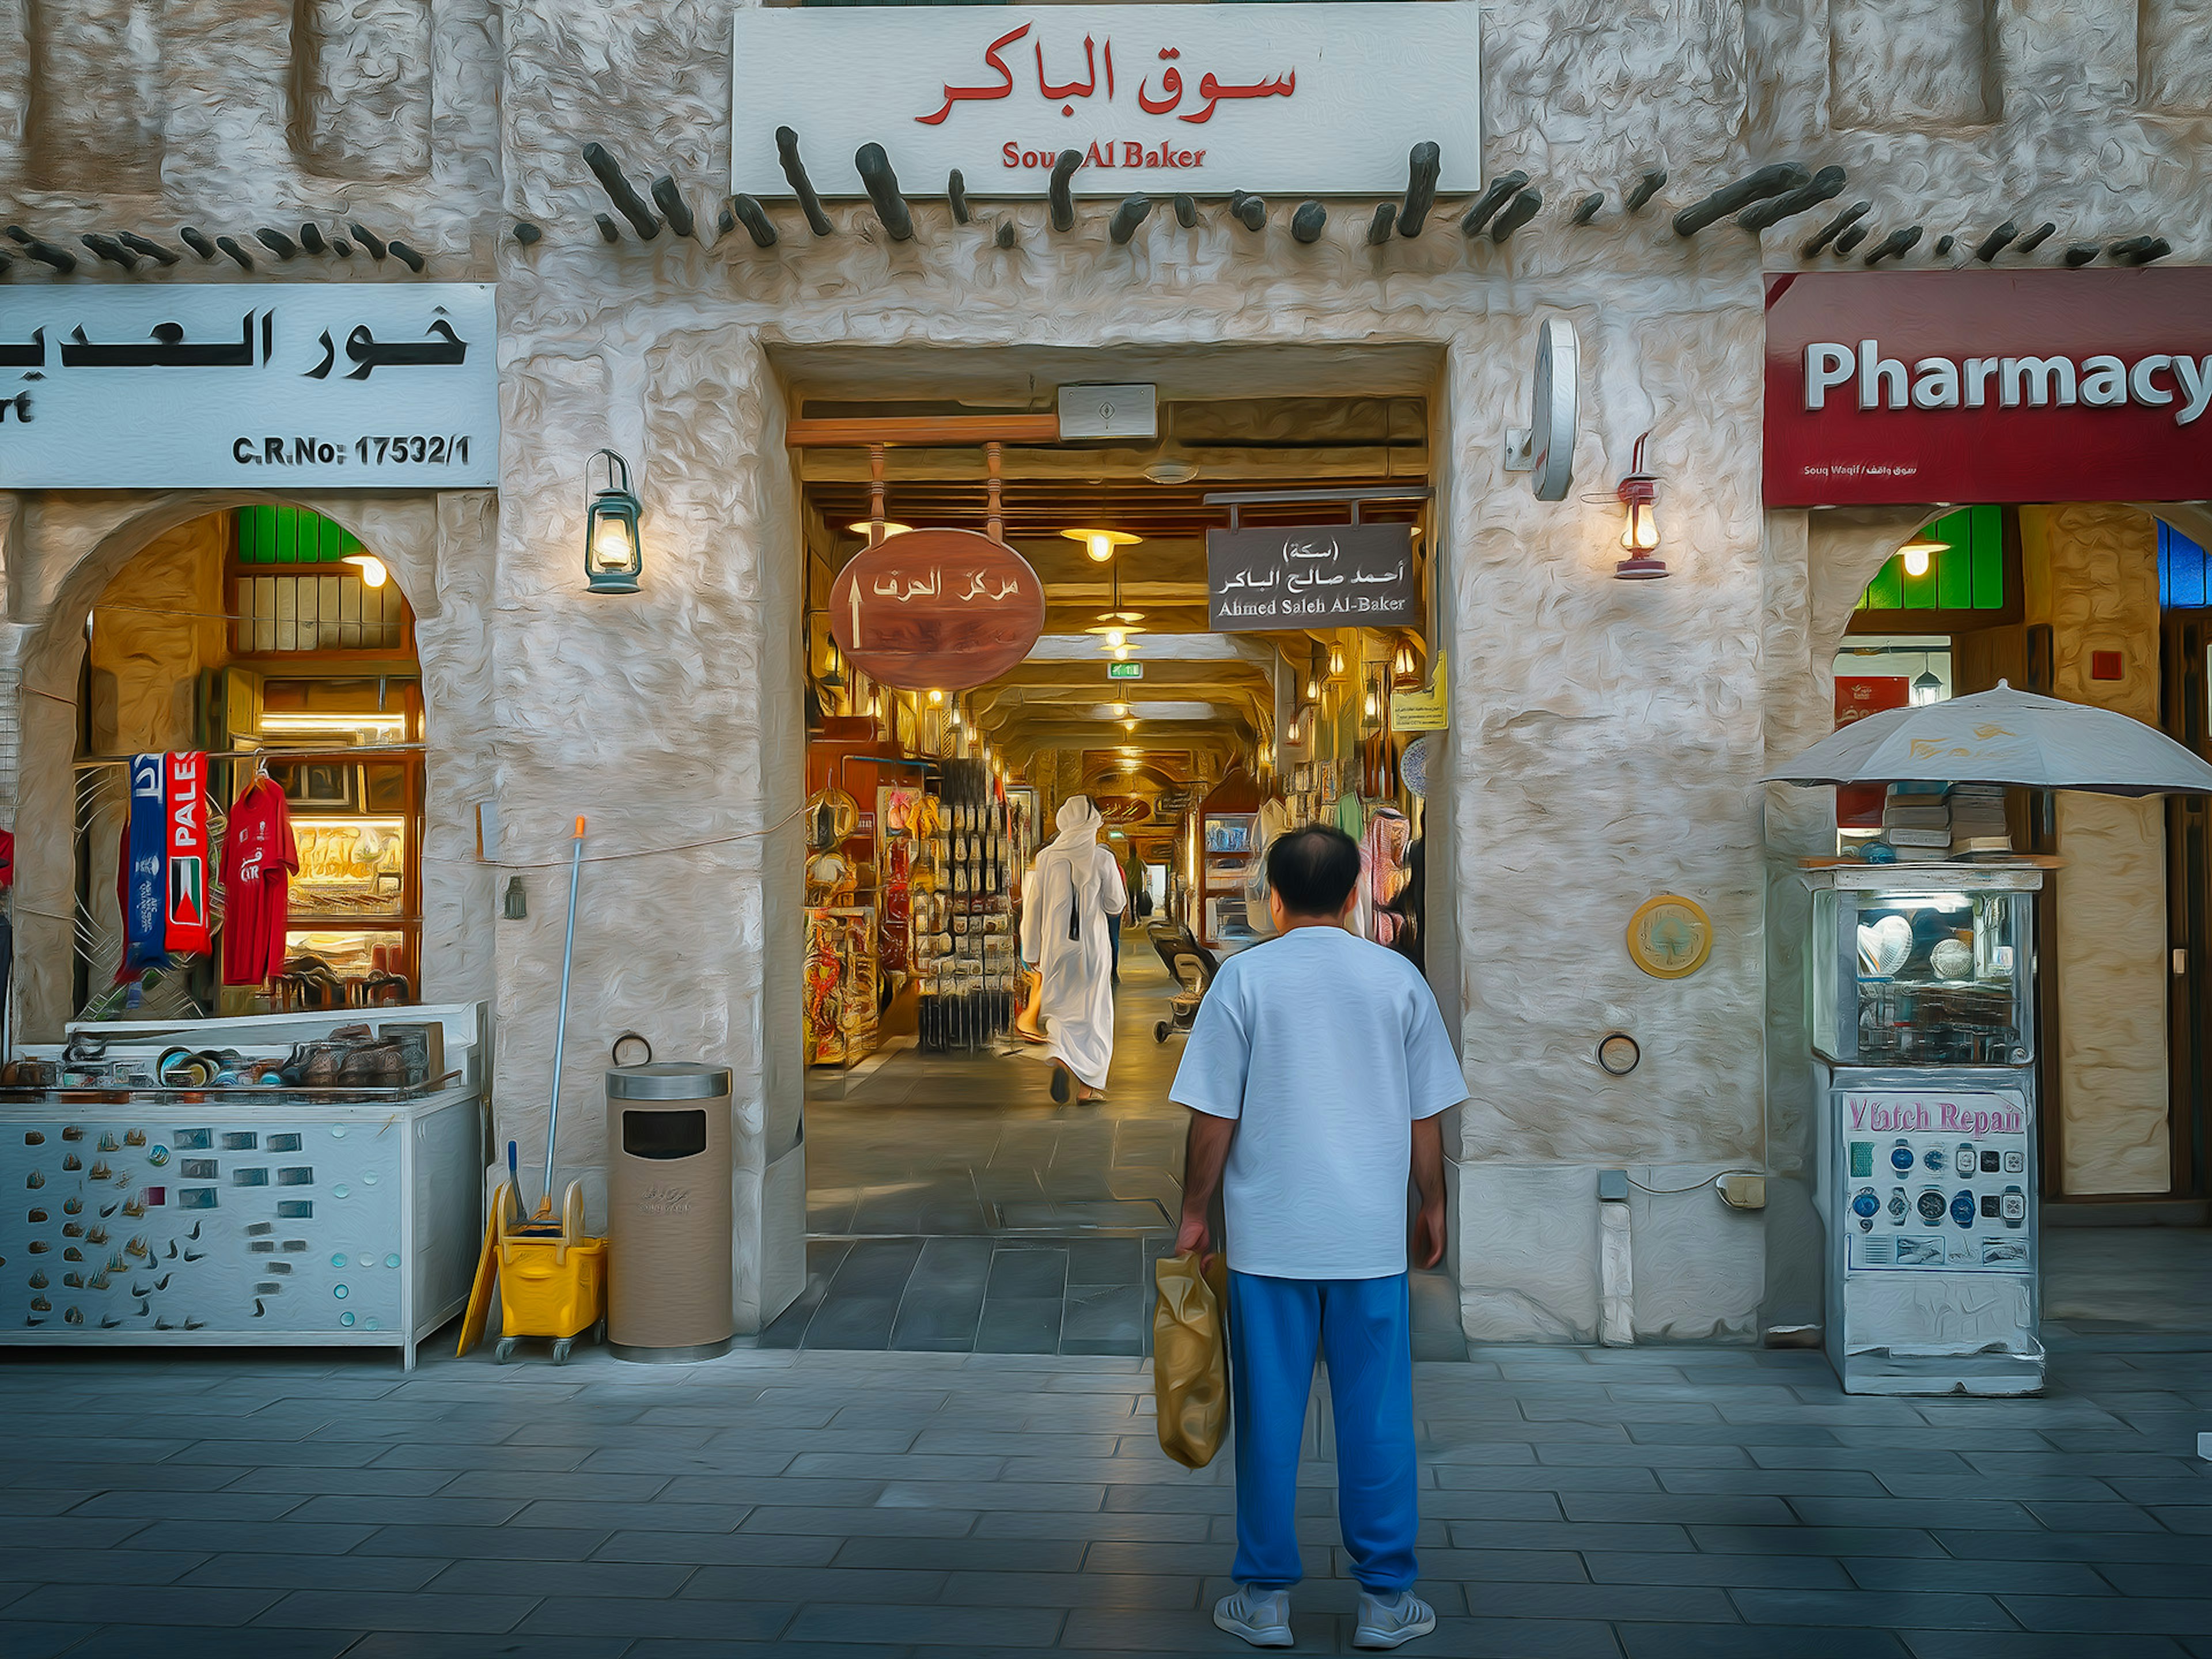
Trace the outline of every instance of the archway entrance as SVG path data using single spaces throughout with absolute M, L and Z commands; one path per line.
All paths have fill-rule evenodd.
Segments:
M 85 615 L 73 789 L 74 911 L 68 1012 L 84 1019 L 185 1018 L 408 1004 L 421 1000 L 424 803 L 423 707 L 411 609 L 383 561 L 337 522 L 301 507 L 263 504 L 213 511 L 157 534 L 106 583 Z M 146 969 L 124 969 L 125 935 L 118 874 L 131 807 L 131 756 L 166 752 L 205 755 L 210 866 L 206 905 L 213 946 Z M 217 875 L 228 810 L 256 787 L 279 794 L 300 863 L 283 921 L 260 919 L 271 935 L 252 957 L 225 947 L 230 933 L 246 923 L 225 906 Z
M 1302 376 L 1289 354 L 1175 358 L 1024 353 L 794 360 L 791 392 L 807 562 L 806 1006 L 797 1040 L 805 1053 L 809 1262 L 805 1291 L 763 1335 L 769 1345 L 1139 1354 L 1148 1334 L 1151 1262 L 1172 1243 L 1186 1114 L 1166 1098 L 1192 1004 L 1218 961 L 1267 936 L 1252 877 L 1268 836 L 1297 822 L 1395 823 L 1394 859 L 1422 831 L 1422 781 L 1389 700 L 1430 678 L 1428 362 L 1334 360 Z M 828 611 L 837 573 L 869 543 L 876 507 L 868 445 L 882 444 L 883 515 L 891 525 L 988 532 L 987 459 L 976 422 L 1002 422 L 1002 532 L 1044 584 L 1047 621 L 1024 661 L 969 690 L 878 685 L 837 649 Z M 1048 1067 L 1013 1028 L 1026 994 L 1022 878 L 1069 800 L 1093 801 L 1132 904 L 1116 908 L 1111 1066 L 1099 1101 L 1053 1097 Z M 1391 527 L 1407 549 L 1417 601 L 1390 627 L 1317 623 L 1228 631 L 1209 592 L 1209 532 L 1355 523 Z M 1108 380 L 1158 396 L 1157 422 L 1133 435 L 1079 441 L 1055 429 L 1060 388 Z M 1454 1356 L 1464 1354 L 1449 1286 L 1434 1301 Z M 1373 925 L 1413 942 L 1412 898 Z
M 2035 853 L 2063 861 L 2037 902 L 2039 1140 L 2046 1317 L 2201 1325 L 2203 1303 L 2185 1288 L 2212 1271 L 2212 1101 L 2204 1034 L 2212 1025 L 2212 879 L 2207 861 L 2207 804 L 2012 789 L 2001 804 L 1953 807 L 1945 848 L 1896 847 L 1900 859 Z M 1837 720 L 1989 689 L 1998 684 L 2125 713 L 2212 758 L 2207 693 L 2212 594 L 2204 546 L 2152 511 L 2122 504 L 1960 508 L 1917 531 L 1868 582 L 1834 657 Z M 1838 851 L 1873 841 L 1929 842 L 1914 813 L 1875 787 L 1838 792 Z

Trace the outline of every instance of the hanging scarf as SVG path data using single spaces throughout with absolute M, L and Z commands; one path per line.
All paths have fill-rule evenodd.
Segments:
M 171 952 L 206 954 L 211 942 L 207 906 L 209 852 L 205 792 L 206 759 L 202 752 L 173 752 L 165 757 L 166 865 L 165 949 Z
M 1399 873 L 1400 843 L 1396 838 L 1406 824 L 1403 817 L 1394 811 L 1380 811 L 1369 821 L 1360 848 L 1363 884 L 1373 941 L 1389 946 L 1395 939 L 1401 919 L 1386 908 L 1396 896 Z
M 161 754 L 135 754 L 129 763 L 129 815 L 124 834 L 118 896 L 124 923 L 125 945 L 118 981 L 134 978 L 149 968 L 166 965 L 167 848 L 169 842 L 164 757 Z

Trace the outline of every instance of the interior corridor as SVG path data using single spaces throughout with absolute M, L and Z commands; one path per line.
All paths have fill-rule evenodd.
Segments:
M 1124 929 L 1113 1065 L 1103 1102 L 1056 1106 L 1034 1051 L 924 1055 L 910 1047 L 881 1052 L 848 1075 L 823 1067 L 810 1074 L 807 1113 L 809 1231 L 807 1284 L 799 1298 L 762 1334 L 763 1347 L 1137 1356 L 1149 1352 L 1153 1262 L 1173 1246 L 1188 1113 L 1166 1098 L 1185 1039 L 1155 1040 L 1154 1025 L 1166 1016 L 1173 984 L 1144 929 Z M 1415 1354 L 1424 1359 L 1464 1359 L 1453 1288 L 1443 1273 L 1414 1274 Z

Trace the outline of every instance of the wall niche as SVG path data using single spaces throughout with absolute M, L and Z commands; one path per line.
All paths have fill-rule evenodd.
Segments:
M 427 173 L 430 158 L 432 28 L 428 0 L 294 0 L 291 143 L 307 170 L 330 178 L 372 180 L 416 178 Z
M 2195 117 L 2212 113 L 2212 0 L 2139 0 L 2137 13 L 2137 45 L 2141 106 L 2150 112 Z
M 30 0 L 23 15 L 29 72 L 27 178 L 33 188 L 113 194 L 152 192 L 159 190 L 166 106 L 160 26 L 161 0 Z
M 1829 0 L 1830 118 L 1835 127 L 1913 130 L 1985 125 L 2000 118 L 1990 0 Z

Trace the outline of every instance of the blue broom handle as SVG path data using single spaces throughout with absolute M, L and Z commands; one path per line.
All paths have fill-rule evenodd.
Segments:
M 552 1079 L 543 1193 L 546 1204 L 551 1201 L 566 1019 L 568 1000 L 580 864 L 586 821 L 580 815 L 577 819 L 572 855 L 571 873 L 556 1041 L 553 1056 Z

